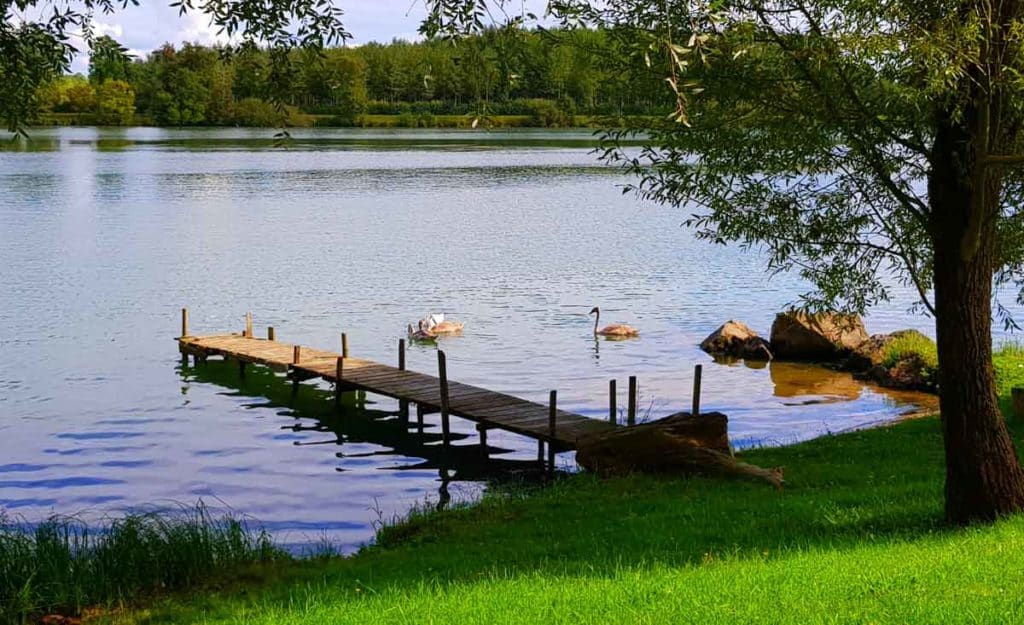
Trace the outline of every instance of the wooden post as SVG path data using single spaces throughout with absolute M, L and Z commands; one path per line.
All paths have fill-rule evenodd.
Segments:
M 293 347 L 293 364 L 299 364 L 301 357 L 301 348 L 298 344 Z
M 441 413 L 443 443 L 446 448 L 449 444 L 450 433 L 449 422 L 449 411 L 448 384 L 446 364 L 446 356 L 443 350 L 438 350 L 438 365 L 439 369 Z
M 630 426 L 635 425 L 637 406 L 637 380 L 636 376 L 629 376 L 628 396 L 627 425 Z
M 613 426 L 617 424 L 617 402 L 616 379 L 609 380 L 609 416 L 610 422 Z
M 342 332 L 341 336 L 342 348 L 342 357 L 349 358 L 349 352 L 347 334 Z
M 406 348 L 405 339 L 399 339 L 398 350 L 398 366 L 399 370 L 404 371 L 406 367 Z M 403 399 L 399 401 L 399 416 L 403 424 L 407 425 L 409 418 L 409 402 Z
M 1016 387 L 1011 390 L 1013 413 L 1014 417 L 1020 419 L 1024 419 L 1024 387 Z
M 239 360 L 238 362 L 239 368 L 239 372 L 240 378 L 244 379 L 245 378 L 246 370 L 246 365 L 245 361 Z
M 555 440 L 556 426 L 557 404 L 557 390 L 551 390 L 549 397 L 549 433 L 547 463 L 547 469 L 549 477 L 553 477 L 555 468 Z
M 692 409 L 691 413 L 694 417 L 699 416 L 700 410 L 701 381 L 702 377 L 702 365 L 698 364 L 695 367 L 693 388 Z
M 545 448 L 543 439 L 538 439 L 538 456 L 537 461 L 543 466 L 545 455 Z
M 182 308 L 181 312 L 182 312 L 181 320 L 182 324 L 181 337 L 189 337 L 189 313 L 187 308 Z
M 253 317 L 251 312 L 246 312 L 246 323 L 244 335 L 249 338 L 254 338 L 253 329 Z
M 487 434 L 488 429 L 482 424 L 478 424 L 477 429 L 479 433 L 480 439 L 481 451 L 483 458 L 487 459 L 488 455 L 488 451 Z
M 271 326 L 267 328 L 267 337 L 268 341 L 276 341 L 276 336 L 274 327 Z
M 342 385 L 343 375 L 343 369 L 344 357 L 338 357 L 336 361 L 335 404 L 336 408 L 340 408 L 341 402 Z

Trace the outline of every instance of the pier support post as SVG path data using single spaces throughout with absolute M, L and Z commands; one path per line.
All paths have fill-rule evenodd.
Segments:
M 246 375 L 246 362 L 241 360 L 238 361 L 239 370 L 239 374 L 240 378 L 244 380 Z
M 628 396 L 627 425 L 631 426 L 635 425 L 637 408 L 637 380 L 636 376 L 630 376 L 629 379 Z
M 487 460 L 489 454 L 488 451 L 488 445 L 487 436 L 488 428 L 482 424 L 477 424 L 476 427 L 479 433 L 480 442 L 482 457 Z
M 442 430 L 443 445 L 447 448 L 450 442 L 448 382 L 447 376 L 446 357 L 444 350 L 438 350 L 438 360 L 440 387 L 440 394 Z
M 190 336 L 189 333 L 189 312 L 187 308 L 181 308 L 181 327 L 182 325 L 181 334 L 182 338 Z
M 267 337 L 268 341 L 276 341 L 276 336 L 275 329 L 272 325 L 267 328 Z
M 693 388 L 692 409 L 691 414 L 695 417 L 699 416 L 700 410 L 702 371 L 702 365 L 698 364 L 695 367 Z
M 293 368 L 292 372 L 293 382 L 291 398 L 293 405 L 297 397 L 299 389 L 299 378 L 296 371 Z M 298 344 L 293 347 L 293 365 L 299 364 L 301 359 L 301 348 Z
M 341 403 L 341 396 L 343 384 L 343 373 L 344 357 L 338 357 L 336 361 L 335 398 L 335 407 L 340 409 Z
M 405 371 L 406 365 L 406 348 L 405 339 L 399 339 L 398 348 L 398 367 L 400 371 Z M 399 401 L 399 417 L 403 424 L 407 425 L 409 420 L 409 401 L 404 399 Z
M 551 390 L 549 397 L 549 435 L 547 461 L 547 470 L 549 478 L 553 478 L 555 469 L 555 444 L 557 405 L 557 390 Z
M 609 380 L 609 420 L 612 425 L 617 425 L 617 402 L 616 379 Z
M 343 332 L 341 335 L 342 351 L 342 355 L 345 359 L 349 357 L 349 352 L 347 334 Z
M 248 338 L 254 338 L 253 329 L 253 317 L 251 312 L 247 312 L 245 319 L 245 330 L 243 335 Z

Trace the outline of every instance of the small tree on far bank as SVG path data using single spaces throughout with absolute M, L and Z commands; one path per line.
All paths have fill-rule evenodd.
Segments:
M 96 90 L 95 103 L 95 124 L 103 126 L 121 126 L 133 124 L 135 110 L 135 92 L 127 82 L 120 80 L 106 80 Z

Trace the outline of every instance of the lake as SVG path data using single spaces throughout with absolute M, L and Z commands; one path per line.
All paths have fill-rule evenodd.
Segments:
M 286 543 L 300 545 L 328 539 L 347 552 L 372 537 L 373 527 L 419 503 L 474 497 L 488 478 L 530 471 L 536 443 L 510 434 L 491 433 L 489 444 L 506 449 L 489 464 L 440 467 L 395 417 L 397 403 L 371 395 L 350 398 L 341 414 L 311 392 L 290 409 L 286 382 L 267 372 L 253 372 L 242 382 L 234 366 L 183 367 L 175 344 L 181 307 L 189 307 L 194 334 L 241 331 L 246 311 L 253 311 L 258 334 L 273 325 L 280 340 L 339 350 L 339 332 L 348 333 L 352 355 L 393 363 L 407 324 L 435 310 L 466 322 L 464 336 L 442 339 L 451 378 L 542 402 L 557 388 L 561 408 L 607 419 L 608 379 L 617 379 L 623 409 L 627 376 L 639 376 L 641 416 L 658 417 L 689 407 L 694 364 L 703 363 L 703 409 L 726 412 L 736 445 L 784 443 L 893 418 L 919 399 L 875 390 L 845 375 L 784 363 L 765 368 L 714 364 L 696 345 L 725 319 L 741 319 L 765 335 L 775 315 L 806 288 L 795 276 L 767 276 L 758 254 L 696 241 L 680 224 L 683 214 L 621 193 L 626 177 L 596 163 L 589 132 L 297 130 L 292 143 L 275 148 L 270 129 L 77 129 L 33 130 L 33 144 L 0 150 L 0 269 L 3 285 L 0 338 L 0 509 L 32 522 L 53 512 L 101 515 L 145 504 L 204 501 L 255 518 Z M 897 299 L 865 318 L 870 333 L 913 327 L 931 333 L 930 320 L 908 313 L 913 295 L 897 289 Z M 635 324 L 642 338 L 617 342 L 593 340 L 591 307 L 601 306 L 603 323 Z M 410 369 L 436 372 L 435 348 L 414 345 L 407 356 Z M 453 418 L 453 431 L 468 435 L 460 444 L 477 444 L 473 424 Z

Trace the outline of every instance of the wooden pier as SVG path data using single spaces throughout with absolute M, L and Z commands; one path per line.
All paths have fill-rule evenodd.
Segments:
M 182 310 L 182 334 L 178 339 L 180 353 L 193 356 L 200 361 L 212 355 L 237 361 L 243 376 L 247 364 L 262 365 L 288 372 L 297 390 L 300 381 L 319 378 L 334 384 L 338 401 L 342 392 L 360 390 L 397 399 L 407 418 L 409 403 L 417 405 L 417 417 L 421 422 L 426 414 L 440 413 L 444 445 L 449 443 L 449 415 L 455 416 L 475 422 L 484 445 L 488 429 L 500 429 L 537 440 L 541 446 L 547 444 L 548 466 L 553 466 L 554 452 L 574 450 L 583 435 L 615 429 L 615 424 L 556 409 L 557 393 L 551 390 L 548 406 L 479 387 L 448 380 L 445 352 L 438 350 L 438 377 L 405 369 L 405 340 L 398 341 L 397 367 L 349 356 L 347 337 L 342 335 L 342 354 L 277 341 L 274 329 L 269 327 L 266 339 L 253 337 L 251 316 L 247 316 L 245 330 L 239 334 L 193 336 L 189 334 L 187 310 Z M 539 459 L 543 459 L 543 450 L 539 450 Z

